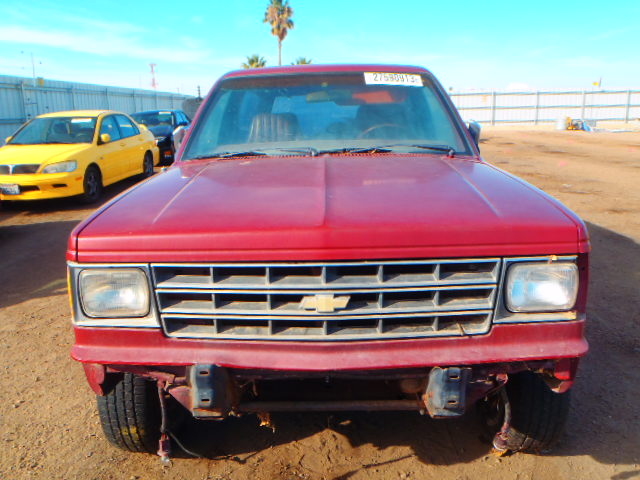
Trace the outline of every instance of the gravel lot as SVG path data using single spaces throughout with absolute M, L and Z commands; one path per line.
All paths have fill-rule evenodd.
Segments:
M 195 459 L 179 453 L 171 468 L 163 468 L 156 456 L 118 452 L 102 438 L 93 395 L 85 381 L 81 366 L 69 358 L 73 337 L 66 294 L 64 252 L 69 231 L 91 211 L 80 208 L 71 200 L 11 205 L 0 210 L 0 278 L 0 317 L 2 385 L 0 392 L 0 479 L 8 479 L 215 479 L 459 479 L 640 479 L 640 172 L 640 133 L 587 133 L 506 129 L 486 129 L 481 144 L 485 158 L 556 196 L 588 222 L 593 248 L 588 335 L 592 350 L 582 364 L 574 393 L 570 421 L 562 444 L 553 453 L 542 456 L 519 454 L 500 458 L 490 454 L 489 446 L 481 441 L 474 414 L 455 421 L 435 421 L 413 413 L 357 414 L 299 414 L 274 416 L 276 431 L 258 427 L 257 419 L 251 416 L 214 424 L 188 424 L 181 435 L 186 445 L 204 457 Z M 129 181 L 106 190 L 111 197 L 133 184 Z

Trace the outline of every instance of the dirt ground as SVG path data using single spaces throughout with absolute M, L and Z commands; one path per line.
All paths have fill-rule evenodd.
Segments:
M 65 244 L 69 231 L 90 212 L 67 200 L 12 205 L 0 210 L 0 358 L 2 371 L 0 393 L 0 479 L 87 479 L 91 480 L 206 479 L 329 479 L 333 480 L 384 479 L 505 479 L 516 480 L 605 479 L 626 480 L 640 477 L 640 133 L 592 133 L 510 129 L 486 129 L 480 146 L 487 161 L 516 174 L 560 199 L 588 222 L 593 246 L 588 335 L 591 351 L 582 364 L 573 394 L 569 426 L 560 446 L 545 456 L 518 454 L 501 458 L 491 455 L 472 414 L 456 421 L 435 421 L 413 413 L 357 414 L 299 414 L 274 416 L 276 432 L 259 426 L 252 416 L 211 424 L 188 425 L 182 436 L 186 446 L 206 458 L 192 458 L 180 452 L 170 468 L 163 468 L 156 456 L 120 452 L 103 440 L 93 394 L 87 386 L 81 366 L 69 358 L 73 337 L 65 288 Z M 132 184 L 126 182 L 107 191 L 111 197 Z

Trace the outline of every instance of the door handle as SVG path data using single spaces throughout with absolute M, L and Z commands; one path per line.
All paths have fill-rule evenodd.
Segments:
M 124 146 L 127 144 L 124 143 L 120 143 L 120 146 Z

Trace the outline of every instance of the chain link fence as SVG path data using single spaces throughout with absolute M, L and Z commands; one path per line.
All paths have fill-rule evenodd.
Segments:
M 607 120 L 628 122 L 640 118 L 640 90 L 600 90 L 596 91 L 543 91 L 521 92 L 451 92 L 450 97 L 466 121 L 472 120 L 493 125 L 500 123 L 528 123 L 555 122 L 560 118 L 570 117 L 586 120 Z

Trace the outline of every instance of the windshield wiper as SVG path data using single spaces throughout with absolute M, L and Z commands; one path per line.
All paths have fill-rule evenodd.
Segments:
M 380 147 L 385 148 L 392 149 L 395 147 L 404 147 L 422 149 L 432 150 L 433 151 L 446 152 L 448 156 L 453 157 L 456 152 L 454 148 L 450 146 L 446 145 L 439 145 L 417 144 L 391 144 Z
M 271 155 L 275 152 L 281 152 L 299 154 L 313 156 L 318 156 L 318 150 L 312 147 L 304 147 L 300 148 L 272 148 L 261 150 L 255 150 L 235 152 L 220 152 L 209 154 L 195 156 L 186 160 L 192 160 L 214 158 L 225 158 L 257 156 L 266 156 Z
M 197 160 L 201 159 L 222 158 L 244 157 L 257 156 L 266 156 L 267 154 L 261 151 L 251 150 L 252 151 L 229 152 L 220 152 L 208 154 L 194 156 L 185 160 Z
M 320 153 L 319 152 L 318 150 L 312 147 L 303 147 L 299 148 L 274 148 L 273 150 L 289 153 L 294 153 L 305 154 L 311 156 L 316 156 Z
M 381 145 L 369 147 L 347 147 L 338 149 L 326 150 L 322 150 L 317 153 L 322 154 L 351 153 L 388 153 L 393 151 L 399 147 L 404 147 L 418 149 L 424 149 L 447 153 L 448 156 L 453 157 L 455 154 L 455 149 L 449 146 L 443 145 L 410 144 L 409 144 L 388 144 L 384 145 Z
M 320 154 L 353 153 L 387 153 L 392 150 L 386 146 L 374 146 L 372 147 L 348 147 L 336 149 L 321 150 L 316 153 Z

